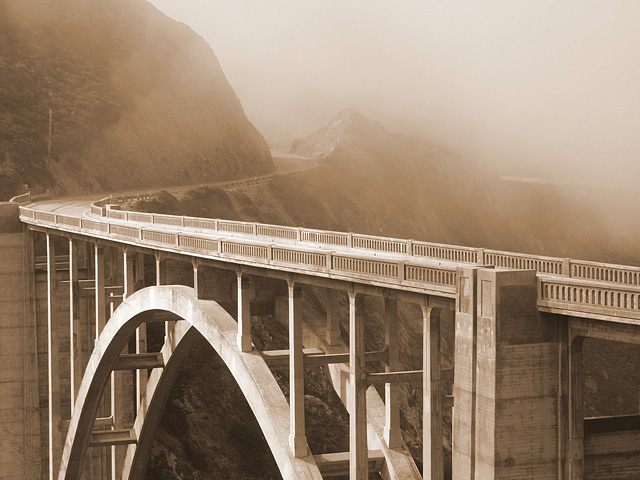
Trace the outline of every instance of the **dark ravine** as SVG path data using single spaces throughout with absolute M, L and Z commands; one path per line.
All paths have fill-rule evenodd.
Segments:
M 188 27 L 167 17 L 145 0 L 19 0 L 0 0 L 0 190 L 6 199 L 28 182 L 34 192 L 50 188 L 59 193 L 99 191 L 195 183 L 266 173 L 274 168 L 268 146 L 260 134 L 247 119 L 211 48 Z M 49 109 L 53 117 L 50 159 L 48 155 Z

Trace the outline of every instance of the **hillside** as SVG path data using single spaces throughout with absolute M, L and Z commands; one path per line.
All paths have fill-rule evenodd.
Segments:
M 59 192 L 99 191 L 190 183 L 263 173 L 274 168 L 265 140 L 247 119 L 211 48 L 188 27 L 167 17 L 144 0 L 19 0 L 0 0 L 0 194 L 6 198 L 22 183 L 29 183 L 33 190 L 54 189 Z M 53 119 L 50 160 L 48 156 L 48 129 L 50 108 Z

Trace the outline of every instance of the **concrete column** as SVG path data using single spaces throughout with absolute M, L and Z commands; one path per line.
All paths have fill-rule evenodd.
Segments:
M 144 406 L 146 409 L 146 390 L 148 378 L 148 373 L 146 369 L 136 369 L 136 393 L 137 391 L 136 400 L 136 413 Z M 147 338 L 146 323 L 142 323 L 136 330 L 136 353 L 147 353 Z
M 60 424 L 61 420 L 59 354 L 59 339 L 57 334 L 56 303 L 57 280 L 56 275 L 56 263 L 55 258 L 56 252 L 54 239 L 48 232 L 46 236 L 47 258 L 47 319 L 48 385 L 49 461 L 49 477 L 52 479 L 57 477 L 62 451 L 62 444 Z
M 158 286 L 167 285 L 167 263 L 166 259 L 162 259 L 160 253 L 156 252 L 155 257 L 155 284 Z M 173 329 L 175 322 L 173 321 L 165 321 L 165 342 L 169 337 L 169 336 Z M 194 285 L 197 285 L 196 281 L 194 279 Z M 143 258 L 139 260 L 143 262 Z M 194 277 L 196 274 L 194 270 Z
M 367 387 L 366 376 L 364 329 L 364 296 L 350 291 L 349 296 L 349 340 L 350 378 L 348 398 L 349 402 L 350 428 L 350 480 L 368 480 L 368 454 L 366 408 L 366 391 Z
M 80 313 L 79 315 L 80 303 L 79 272 L 79 258 L 77 242 L 69 238 L 69 310 L 70 314 L 69 319 L 70 343 L 70 385 L 71 415 L 73 415 L 75 400 L 82 379 L 83 371 L 83 366 L 80 361 L 81 342 L 80 323 Z
M 385 423 L 384 438 L 389 448 L 399 448 L 402 444 L 402 432 L 400 426 L 400 385 L 396 383 L 385 383 Z M 396 298 L 384 297 L 385 321 L 385 342 L 388 353 L 388 361 L 385 367 L 386 372 L 398 371 L 400 366 L 399 361 L 398 312 L 398 302 Z
M 100 334 L 106 323 L 106 309 L 105 286 L 105 256 L 104 247 L 100 246 L 96 244 L 94 250 L 95 272 L 95 307 L 96 329 L 96 343 Z
M 167 263 L 166 259 L 161 258 L 160 254 L 156 254 L 155 258 L 156 266 L 156 285 L 158 286 L 167 284 Z
M 569 375 L 570 379 L 569 396 L 569 480 L 582 480 L 584 477 L 584 413 L 583 390 L 583 347 L 584 337 L 578 337 L 571 340 L 569 347 Z
M 558 411 L 558 464 L 557 466 L 559 479 L 569 479 L 569 462 L 567 461 L 569 454 L 569 392 L 571 387 L 570 374 L 569 319 L 564 319 L 558 322 L 556 318 L 558 325 L 558 393 L 557 397 Z
M 440 321 L 440 309 L 422 305 L 424 333 L 423 338 L 423 478 L 433 480 L 443 480 L 444 476 L 443 445 L 442 418 L 442 399 L 443 393 L 441 383 Z
M 9 479 L 44 478 L 48 472 L 48 463 L 43 466 L 41 461 L 47 453 L 40 448 L 46 445 L 46 440 L 41 440 L 41 434 L 48 435 L 46 423 L 42 433 L 40 427 L 40 412 L 39 383 L 44 391 L 48 380 L 47 365 L 43 364 L 43 376 L 39 379 L 35 309 L 34 254 L 33 232 L 25 229 L 18 218 L 18 204 L 0 201 L 0 477 Z M 45 333 L 41 347 L 44 353 L 47 342 Z M 45 307 L 47 302 L 45 293 L 43 300 Z M 47 413 L 42 419 L 47 422 Z
M 289 400 L 290 406 L 290 434 L 289 441 L 291 449 L 295 457 L 307 457 L 307 441 L 305 433 L 304 388 L 304 365 L 302 336 L 303 332 L 302 309 L 302 287 L 290 281 L 288 285 L 289 339 L 289 370 L 290 396 Z
M 250 352 L 252 349 L 252 340 L 250 328 L 250 286 L 249 277 L 237 272 L 238 300 L 238 346 L 242 352 Z
M 206 267 L 198 263 L 198 260 L 194 258 L 192 261 L 194 276 L 193 284 L 196 295 L 198 299 L 206 299 L 207 297 L 206 287 L 205 274 Z
M 327 316 L 326 339 L 327 343 L 332 346 L 339 345 L 341 340 L 340 331 L 339 302 L 338 304 L 338 291 L 328 288 L 327 291 L 327 297 L 326 312 Z
M 144 265 L 145 253 L 138 252 L 136 256 L 135 265 L 135 277 L 136 285 L 135 289 L 136 291 L 145 287 L 145 269 Z
M 136 275 L 135 262 L 136 254 L 125 249 L 123 252 L 124 282 L 123 300 L 125 300 L 135 292 Z
M 458 286 L 457 291 L 455 317 L 454 378 L 453 394 L 454 398 L 454 406 L 452 418 L 452 460 L 453 480 L 474 480 L 475 476 L 476 380 L 477 342 L 477 268 L 465 267 L 458 267 L 457 272 Z

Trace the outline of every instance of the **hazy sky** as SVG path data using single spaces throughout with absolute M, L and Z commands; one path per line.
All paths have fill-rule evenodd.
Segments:
M 519 1 L 335 0 L 310 1 L 290 0 L 150 0 L 156 6 L 175 19 L 188 24 L 210 43 L 249 118 L 272 144 L 283 145 L 320 127 L 339 111 L 352 106 L 371 119 L 379 120 L 387 129 L 428 139 L 475 158 L 515 165 L 534 165 L 541 176 L 582 172 L 628 178 L 630 174 L 640 175 L 640 0 Z

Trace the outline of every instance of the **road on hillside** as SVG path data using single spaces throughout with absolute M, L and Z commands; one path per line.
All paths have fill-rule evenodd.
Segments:
M 260 183 L 265 182 L 277 175 L 288 175 L 307 171 L 317 167 L 318 163 L 313 159 L 276 150 L 271 151 L 276 168 L 272 173 L 259 176 L 252 176 L 241 179 L 228 180 L 200 185 L 190 185 L 131 191 L 118 191 L 77 196 L 62 197 L 38 202 L 39 209 L 56 213 L 82 216 L 90 207 L 90 203 L 109 194 L 115 195 L 135 195 L 139 193 L 154 193 L 164 190 L 174 194 L 184 192 L 199 186 L 223 187 L 229 185 L 240 185 L 244 183 Z

